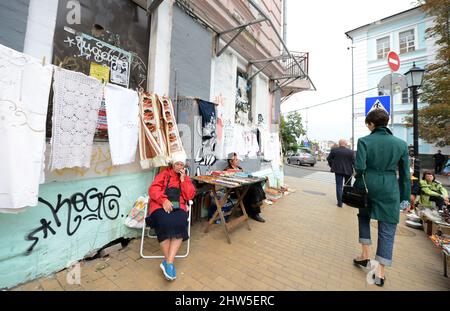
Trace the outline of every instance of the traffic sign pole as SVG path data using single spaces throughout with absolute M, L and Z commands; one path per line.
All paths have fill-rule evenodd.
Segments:
M 391 70 L 390 81 L 390 100 L 391 120 L 391 128 L 393 132 L 394 130 L 394 112 L 393 91 L 393 73 L 399 69 L 400 67 L 400 59 L 397 53 L 390 51 L 387 56 L 387 60 L 388 64 Z
M 394 131 L 394 111 L 393 94 L 393 72 L 391 69 L 391 75 L 390 82 L 391 80 L 390 87 L 390 101 L 391 119 L 391 129 L 393 133 Z

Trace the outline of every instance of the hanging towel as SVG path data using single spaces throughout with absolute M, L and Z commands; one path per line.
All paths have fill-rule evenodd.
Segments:
M 139 101 L 140 123 L 139 139 L 140 161 L 141 166 L 143 169 L 147 169 L 151 167 L 157 167 L 166 166 L 168 163 L 168 158 L 166 142 L 163 133 L 161 118 L 161 109 L 157 95 L 145 92 L 141 92 L 139 95 L 140 99 Z
M 94 135 L 98 117 L 98 113 L 101 103 L 103 95 L 103 86 L 101 82 L 96 79 L 77 72 L 57 68 L 55 71 L 53 88 L 54 92 L 53 107 L 53 117 L 51 163 L 51 170 L 58 169 L 76 167 L 85 167 L 89 169 Z
M 179 133 L 173 107 L 172 101 L 168 97 L 162 96 L 164 97 L 158 97 L 162 112 L 162 119 L 164 123 L 164 133 L 166 138 L 167 146 L 167 150 L 169 158 L 177 154 L 181 154 L 186 156 Z
M 213 138 L 217 136 L 216 132 L 217 122 L 215 104 L 210 102 L 198 99 L 199 110 L 202 117 L 202 136 L 203 140 Z
M 138 95 L 135 91 L 112 84 L 108 84 L 105 88 L 105 100 L 108 129 L 108 133 L 112 162 L 113 165 L 119 165 L 131 163 L 135 161 L 139 130 L 139 99 Z
M 38 197 L 39 183 L 44 182 L 45 144 L 45 135 L 47 111 L 53 66 L 49 65 L 43 65 L 41 61 L 13 50 L 0 44 L 0 140 L 1 144 L 0 151 L 0 212 L 16 213 L 25 207 L 38 205 Z

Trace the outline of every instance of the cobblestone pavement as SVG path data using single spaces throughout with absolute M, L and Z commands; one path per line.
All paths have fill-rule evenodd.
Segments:
M 12 290 L 196 290 L 343 290 L 381 291 L 390 290 L 450 290 L 450 279 L 443 276 L 443 265 L 440 253 L 423 231 L 405 227 L 402 221 L 398 228 L 394 250 L 393 267 L 387 270 L 385 287 L 381 288 L 366 282 L 366 272 L 354 266 L 351 260 L 359 254 L 356 210 L 350 207 L 338 208 L 335 201 L 335 189 L 332 183 L 292 177 L 286 177 L 286 183 L 296 191 L 284 197 L 273 205 L 265 207 L 262 214 L 268 222 L 260 223 L 250 220 L 251 232 L 242 224 L 231 233 L 232 244 L 228 244 L 221 226 L 216 224 L 208 234 L 203 233 L 205 221 L 194 224 L 192 228 L 191 253 L 186 259 L 175 260 L 178 276 L 176 281 L 170 283 L 164 279 L 157 260 L 142 259 L 139 254 L 139 239 L 132 240 L 126 248 L 107 257 L 81 263 L 81 285 L 68 285 L 66 281 L 67 270 L 62 271 L 52 276 L 39 279 L 17 287 Z M 155 240 L 147 239 L 145 243 L 145 253 L 156 253 L 159 248 Z M 372 222 L 372 237 L 376 237 L 376 223 Z M 371 249 L 375 253 L 376 238 Z

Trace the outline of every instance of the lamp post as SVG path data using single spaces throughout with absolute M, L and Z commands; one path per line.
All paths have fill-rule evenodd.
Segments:
M 413 102 L 413 136 L 414 156 L 415 160 L 414 171 L 414 176 L 418 178 L 420 177 L 419 150 L 418 141 L 419 137 L 418 128 L 418 109 L 417 94 L 417 90 L 422 84 L 424 74 L 425 70 L 416 66 L 414 61 L 412 68 L 405 73 L 407 81 L 408 88 L 410 88 L 412 92 Z
M 347 48 L 348 50 L 351 49 L 352 68 L 352 151 L 354 151 L 354 65 L 353 50 L 354 48 L 353 43 L 353 39 L 352 42 L 352 46 Z

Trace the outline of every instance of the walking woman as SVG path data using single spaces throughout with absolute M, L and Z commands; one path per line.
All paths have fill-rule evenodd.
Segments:
M 370 219 L 378 220 L 378 238 L 377 249 L 375 258 L 380 264 L 378 270 L 374 276 L 374 283 L 379 286 L 383 286 L 385 279 L 385 266 L 391 266 L 395 234 L 400 214 L 400 202 L 409 201 L 411 188 L 410 183 L 409 161 L 407 144 L 402 140 L 393 136 L 392 132 L 387 127 L 389 116 L 383 109 L 377 109 L 370 112 L 364 121 L 372 134 L 362 137 L 358 141 L 355 167 L 356 173 L 355 187 L 364 188 L 364 180 L 368 188 L 369 209 L 359 209 L 358 219 L 359 225 L 359 242 L 362 248 L 361 256 L 353 260 L 354 264 L 369 269 L 370 263 L 369 247 L 372 243 L 370 233 Z M 397 179 L 397 169 L 399 174 L 399 179 Z
M 164 275 L 168 281 L 176 280 L 176 270 L 174 266 L 174 259 L 183 241 L 188 240 L 188 215 L 186 203 L 194 198 L 195 194 L 195 188 L 185 170 L 186 157 L 183 155 L 178 155 L 172 157 L 172 163 L 169 168 L 163 171 L 157 175 L 149 189 L 150 202 L 149 217 L 146 219 L 151 227 L 155 229 L 158 241 L 165 258 L 160 265 Z

